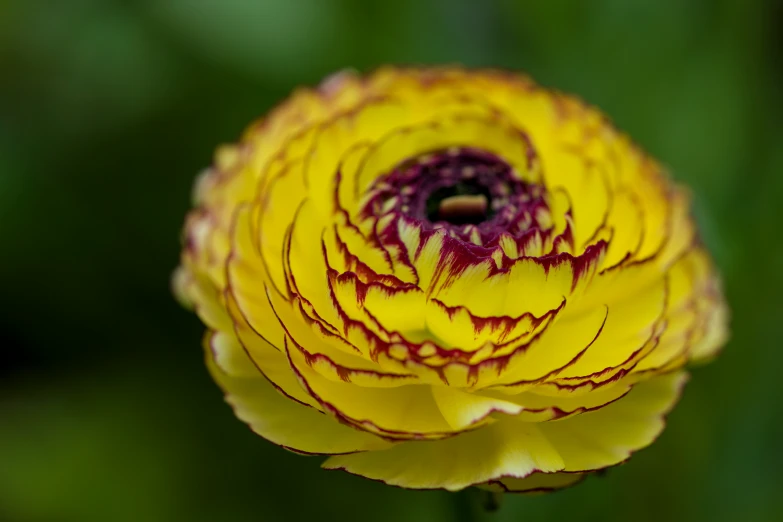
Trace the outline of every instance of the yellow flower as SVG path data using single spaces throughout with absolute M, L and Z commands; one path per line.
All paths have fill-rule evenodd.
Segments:
M 686 191 L 670 182 L 661 166 L 616 131 L 600 112 L 569 96 L 543 89 L 526 78 L 502 72 L 451 69 L 384 69 L 364 78 L 341 72 L 314 90 L 300 90 L 262 120 L 250 126 L 238 145 L 222 147 L 195 187 L 195 210 L 187 217 L 181 266 L 174 276 L 177 294 L 210 328 L 204 343 L 208 367 L 238 416 L 264 438 L 298 453 L 331 455 L 323 465 L 404 487 L 459 489 L 475 485 L 507 491 L 546 491 L 574 484 L 587 473 L 620 463 L 656 438 L 686 379 L 685 364 L 712 357 L 726 339 L 728 314 L 711 260 L 696 237 Z

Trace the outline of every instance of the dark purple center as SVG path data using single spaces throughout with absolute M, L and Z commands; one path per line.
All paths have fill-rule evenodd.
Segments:
M 493 154 L 473 148 L 454 148 L 436 151 L 404 162 L 376 182 L 363 212 L 365 216 L 379 216 L 394 212 L 420 222 L 425 229 L 445 228 L 455 236 L 467 240 L 479 236 L 483 244 L 504 232 L 519 235 L 537 224 L 539 212 L 548 210 L 542 186 L 525 182 L 509 164 Z

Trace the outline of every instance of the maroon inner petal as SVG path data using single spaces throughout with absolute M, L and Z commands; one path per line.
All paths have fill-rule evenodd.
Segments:
M 477 230 L 482 244 L 490 244 L 504 232 L 517 236 L 539 227 L 537 216 L 540 211 L 549 211 L 543 186 L 523 181 L 509 164 L 494 154 L 474 148 L 456 147 L 438 151 L 403 162 L 385 176 L 377 180 L 371 190 L 371 195 L 360 214 L 364 218 L 377 217 L 391 212 L 418 222 L 424 231 L 442 227 L 464 241 L 470 241 Z

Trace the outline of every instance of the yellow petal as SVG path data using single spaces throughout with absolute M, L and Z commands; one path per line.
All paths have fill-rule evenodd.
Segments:
M 607 226 L 611 231 L 611 240 L 604 263 L 606 267 L 612 267 L 621 262 L 630 261 L 640 250 L 644 234 L 644 221 L 643 208 L 638 200 L 642 197 L 633 190 L 627 188 L 623 188 L 613 192 L 611 210 L 607 219 Z
M 666 328 L 657 347 L 634 368 L 635 372 L 671 369 L 672 365 L 681 365 L 687 362 L 689 352 L 692 359 L 709 358 L 718 348 L 724 344 L 728 335 L 728 319 L 726 305 L 721 296 L 720 283 L 715 274 L 714 269 L 705 251 L 697 247 L 690 250 L 676 260 L 669 270 L 670 286 L 670 297 L 666 315 Z
M 334 253 L 329 259 L 331 267 L 341 273 L 351 271 L 363 276 L 366 282 L 372 279 L 384 280 L 389 279 L 398 279 L 400 284 L 414 282 L 410 280 L 399 280 L 395 274 L 393 262 L 388 253 L 381 245 L 366 237 L 354 226 L 346 221 L 343 215 L 339 220 L 339 224 L 332 227 L 327 227 L 324 232 L 324 245 L 328 252 Z
M 310 396 L 297 380 L 289 365 L 285 352 L 274 346 L 252 329 L 239 312 L 236 303 L 230 295 L 226 298 L 230 314 L 234 322 L 234 326 L 230 334 L 222 332 L 216 335 L 211 344 L 216 363 L 226 374 L 234 376 L 256 376 L 260 373 L 265 377 L 282 393 L 296 401 L 320 409 L 320 405 Z M 235 370 L 236 362 L 245 363 L 244 371 L 240 373 Z M 246 362 L 252 362 L 252 367 L 247 366 Z
M 349 344 L 340 336 L 325 329 L 316 321 L 308 320 L 299 300 L 289 303 L 278 296 L 274 291 L 270 289 L 269 298 L 275 313 L 286 334 L 284 345 L 289 354 L 295 354 L 291 361 L 297 366 L 302 365 L 317 372 L 328 379 L 335 381 L 375 387 L 397 387 L 416 381 L 416 376 L 410 373 L 384 371 L 376 362 L 362 357 L 357 348 Z
M 502 116 L 490 112 L 490 108 L 480 103 L 459 105 L 458 112 L 450 112 L 452 107 L 439 108 L 434 118 L 426 123 L 399 128 L 389 127 L 393 130 L 370 151 L 357 177 L 357 188 L 363 192 L 369 188 L 374 181 L 404 161 L 428 153 L 453 147 L 466 146 L 474 147 L 491 152 L 503 158 L 527 181 L 538 181 L 537 175 L 529 161 L 530 153 L 528 143 L 514 126 Z
M 276 175 L 267 185 L 258 208 L 258 221 L 256 234 L 264 266 L 268 272 L 268 276 L 274 284 L 278 292 L 284 293 L 287 287 L 283 263 L 286 235 L 304 199 L 306 193 L 301 190 L 303 182 L 304 170 L 302 158 L 282 165 L 282 172 Z
M 237 305 L 237 310 L 250 327 L 279 349 L 282 347 L 283 333 L 268 302 L 265 282 L 271 281 L 261 257 L 255 248 L 252 224 L 253 209 L 248 205 L 243 205 L 237 209 L 234 222 L 231 254 L 227 262 L 228 288 Z
M 560 174 L 555 181 L 550 181 L 549 190 L 553 191 L 561 187 L 570 197 L 574 222 L 576 223 L 574 234 L 574 243 L 580 250 L 587 246 L 589 239 L 595 236 L 597 230 L 606 222 L 612 196 L 608 172 L 610 167 L 601 163 L 591 162 L 580 156 L 579 152 L 570 148 L 562 147 L 558 160 L 557 169 Z
M 503 316 L 495 317 L 481 317 L 473 315 L 466 306 L 448 307 L 436 299 L 427 301 L 426 314 L 426 328 L 432 335 L 432 339 L 440 345 L 446 348 L 457 347 L 461 349 L 470 351 L 477 350 L 489 343 L 495 346 L 499 346 L 514 340 L 532 332 L 545 319 L 536 317 L 529 313 L 516 317 Z
M 510 393 L 527 390 L 532 383 L 537 383 L 553 375 L 557 375 L 570 365 L 576 364 L 580 358 L 600 336 L 608 316 L 606 308 L 598 308 L 588 313 L 557 320 L 531 341 L 529 345 L 501 359 L 502 365 L 495 365 L 499 371 L 493 379 L 491 375 L 479 378 L 479 382 L 482 387 L 489 386 L 503 388 Z M 480 365 L 491 367 L 493 358 Z
M 579 483 L 586 478 L 587 474 L 577 473 L 543 473 L 537 472 L 523 478 L 517 478 L 511 477 L 494 480 L 487 484 L 479 487 L 492 491 L 511 493 L 519 493 L 536 494 L 549 492 L 569 487 Z
M 529 391 L 510 395 L 506 392 L 498 390 L 481 390 L 480 395 L 500 398 L 521 406 L 523 409 L 518 416 L 522 420 L 537 422 L 559 419 L 603 408 L 628 394 L 633 383 L 630 379 L 623 379 L 617 383 L 599 388 L 583 394 L 576 394 L 546 395 L 538 393 L 540 386 L 532 386 Z
M 666 323 L 666 328 L 654 350 L 642 359 L 634 369 L 634 373 L 659 369 L 664 367 L 672 360 L 683 355 L 696 339 L 698 330 L 702 319 L 698 309 L 697 302 L 705 291 L 704 284 L 709 272 L 699 274 L 698 252 L 694 250 L 682 257 L 671 267 L 668 273 L 669 285 L 669 295 L 665 319 Z
M 667 233 L 666 244 L 661 250 L 658 261 L 660 265 L 667 267 L 677 260 L 685 251 L 693 245 L 695 236 L 695 225 L 690 213 L 691 208 L 689 192 L 679 186 L 671 188 L 669 195 L 669 212 L 667 224 Z
M 204 340 L 205 347 L 211 354 L 214 364 L 224 373 L 231 376 L 240 377 L 258 377 L 259 373 L 258 369 L 248 357 L 233 332 L 207 331 Z
M 210 328 L 217 330 L 226 330 L 231 328 L 231 321 L 226 311 L 223 299 L 213 281 L 203 275 L 187 271 L 187 280 L 180 280 L 185 286 L 183 290 L 199 318 Z
M 576 257 L 566 254 L 549 256 L 545 259 L 519 258 L 507 270 L 499 271 L 491 258 L 487 260 L 476 259 L 472 253 L 454 244 L 445 245 L 433 235 L 422 250 L 416 265 L 420 275 L 425 272 L 433 274 L 430 278 L 431 295 L 449 307 L 469 304 L 472 314 L 483 317 L 498 316 L 516 317 L 528 313 L 539 316 L 559 307 L 565 298 L 581 289 L 593 276 L 603 252 L 603 246 L 594 247 L 582 256 Z
M 311 200 L 306 200 L 300 207 L 291 226 L 289 240 L 286 250 L 287 273 L 293 287 L 292 291 L 307 301 L 313 308 L 318 317 L 322 318 L 323 322 L 335 327 L 340 321 L 338 311 L 331 299 L 327 274 L 328 266 L 324 257 L 321 232 L 322 228 L 322 219 Z
M 720 297 L 717 297 L 709 303 L 710 309 L 707 316 L 704 328 L 705 332 L 703 336 L 692 348 L 689 355 L 690 360 L 697 362 L 706 362 L 713 358 L 729 338 L 729 332 L 728 325 L 730 317 L 730 312 L 724 300 Z
M 357 454 L 331 457 L 322 465 L 328 469 L 339 469 L 393 485 L 416 489 L 442 488 L 453 491 L 504 477 L 525 477 L 536 471 L 554 472 L 563 469 L 563 461 L 557 452 L 541 433 L 537 424 L 516 422 L 512 417 L 503 422 L 499 422 L 440 441 L 414 441 L 402 443 L 387 450 Z
M 226 400 L 233 408 L 238 418 L 249 425 L 258 434 L 274 443 L 299 452 L 322 454 L 336 454 L 379 449 L 389 447 L 390 443 L 368 433 L 341 424 L 334 418 L 308 406 L 303 405 L 283 395 L 262 376 L 248 377 L 230 376 L 222 371 L 207 351 L 207 366 L 212 376 L 226 394 Z
M 472 426 L 486 419 L 491 415 L 497 413 L 502 413 L 510 415 L 518 415 L 524 407 L 507 400 L 468 393 L 448 386 L 432 386 L 432 393 L 443 417 L 453 429 L 458 430 Z
M 394 439 L 413 439 L 444 438 L 455 431 L 443 417 L 433 397 L 430 386 L 426 384 L 415 384 L 392 387 L 360 387 L 351 383 L 328 379 L 306 363 L 304 356 L 298 350 L 289 349 L 288 354 L 296 373 L 311 395 L 317 399 L 322 407 L 345 422 L 377 434 Z
M 593 470 L 617 464 L 628 458 L 631 453 L 652 443 L 664 427 L 664 417 L 678 400 L 682 388 L 687 379 L 687 373 L 679 372 L 656 377 L 638 384 L 624 397 L 598 410 L 570 417 L 560 421 L 540 424 L 542 432 L 562 456 L 565 463 L 565 471 L 578 471 Z
M 424 299 L 422 293 L 417 289 L 397 289 L 374 283 L 363 283 L 355 273 L 350 272 L 331 276 L 329 285 L 334 301 L 340 312 L 340 325 L 344 328 L 345 324 L 353 320 L 384 340 L 389 341 L 389 332 L 420 330 L 419 323 L 423 322 L 422 313 L 416 314 L 416 309 L 423 310 Z M 406 312 L 411 311 L 411 318 Z
M 600 336 L 576 363 L 557 375 L 559 380 L 600 374 L 624 363 L 649 342 L 656 330 L 658 324 L 664 317 L 668 289 L 666 277 L 660 277 L 645 287 L 639 288 L 622 299 L 615 301 L 604 301 L 604 305 L 608 307 L 608 316 Z M 630 278 L 618 278 L 616 284 L 621 284 L 625 281 L 632 285 L 634 281 Z

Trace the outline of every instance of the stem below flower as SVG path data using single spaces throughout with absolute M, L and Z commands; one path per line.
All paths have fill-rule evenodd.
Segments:
M 455 511 L 453 519 L 456 522 L 477 522 L 482 518 L 479 506 L 479 499 L 477 493 L 479 493 L 472 488 L 460 491 L 454 494 L 454 505 Z

